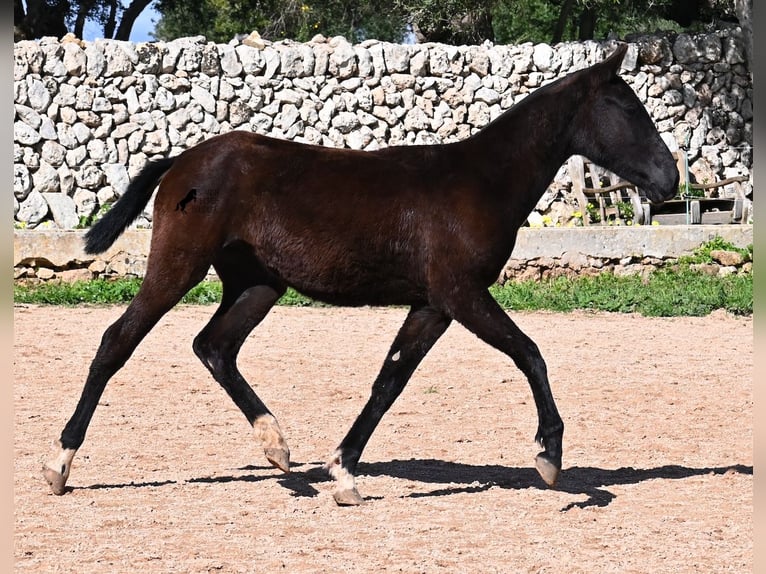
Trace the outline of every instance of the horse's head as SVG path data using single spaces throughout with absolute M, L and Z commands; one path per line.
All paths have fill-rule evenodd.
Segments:
M 637 186 L 645 192 L 650 201 L 660 203 L 673 197 L 677 192 L 679 174 L 673 156 L 661 138 L 653 122 L 642 103 L 630 87 L 618 74 L 627 46 L 623 43 L 608 59 L 583 71 L 583 81 L 588 83 L 585 99 L 575 118 L 574 146 L 577 153 L 608 169 Z

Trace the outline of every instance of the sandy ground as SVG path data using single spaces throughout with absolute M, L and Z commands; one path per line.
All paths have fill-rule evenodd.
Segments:
M 62 497 L 51 495 L 39 472 L 52 443 L 71 414 L 103 330 L 123 312 L 121 307 L 71 309 L 24 306 L 15 307 L 14 384 L 14 426 L 15 568 L 17 572 L 115 573 L 316 572 L 718 573 L 751 571 L 753 558 L 753 320 L 718 313 L 702 318 L 667 319 L 613 314 L 514 313 L 519 325 L 538 343 L 547 361 L 554 394 L 566 424 L 564 471 L 556 490 L 548 489 L 534 471 L 536 415 L 528 385 L 510 361 L 455 324 L 449 328 L 376 431 L 360 463 L 358 485 L 367 502 L 358 508 L 338 508 L 321 467 L 362 407 L 380 363 L 405 313 L 403 309 L 277 308 L 249 338 L 240 357 L 240 368 L 279 420 L 292 451 L 293 472 L 287 476 L 269 466 L 254 443 L 248 423 L 191 352 L 191 341 L 213 312 L 212 307 L 179 307 L 166 316 L 107 387 L 68 482 L 74 489 Z

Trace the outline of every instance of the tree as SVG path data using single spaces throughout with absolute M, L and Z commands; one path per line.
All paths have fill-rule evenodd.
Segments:
M 485 40 L 494 40 L 493 15 L 494 8 L 501 2 L 497 0 L 394 0 L 394 3 L 407 17 L 419 42 L 439 42 L 457 45 L 462 44 L 478 44 Z
M 318 33 L 327 36 L 342 35 L 355 42 L 370 38 L 395 41 L 401 41 L 404 35 L 406 20 L 401 12 L 387 0 L 235 0 L 159 0 L 157 8 L 161 15 L 154 35 L 159 39 L 168 40 L 182 36 L 203 35 L 209 40 L 217 42 L 227 42 L 237 35 L 257 31 L 265 38 L 272 40 L 288 38 L 305 42 Z
M 128 40 L 136 19 L 154 0 L 133 0 L 125 7 L 120 0 L 14 0 L 14 40 L 33 39 L 49 36 L 60 37 L 71 31 L 77 37 L 82 38 L 86 20 L 94 20 L 102 26 L 104 38 Z

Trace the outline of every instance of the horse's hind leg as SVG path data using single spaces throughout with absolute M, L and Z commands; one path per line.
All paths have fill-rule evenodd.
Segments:
M 387 355 L 382 368 L 372 387 L 371 396 L 353 425 L 325 467 L 337 483 L 334 497 L 338 505 L 360 505 L 363 501 L 356 488 L 354 476 L 359 458 L 371 435 L 383 416 L 403 390 L 415 369 L 450 324 L 449 318 L 430 307 L 419 307 L 411 310 L 395 339 Z
M 155 266 L 150 255 L 146 275 L 139 291 L 122 316 L 104 332 L 99 348 L 90 366 L 88 375 L 80 398 L 74 413 L 61 433 L 55 456 L 43 465 L 43 475 L 55 494 L 64 494 L 74 455 L 83 442 L 89 424 L 108 381 L 126 362 L 140 342 L 166 312 L 170 310 L 190 288 L 203 279 L 209 264 L 200 261 L 183 263 L 180 259 L 160 261 L 155 254 Z
M 536 468 L 545 482 L 551 487 L 556 484 L 562 465 L 562 441 L 564 425 L 556 407 L 549 384 L 546 365 L 536 344 L 526 335 L 519 328 L 491 296 L 487 290 L 478 288 L 445 303 L 451 316 L 484 341 L 508 355 L 528 379 L 538 412 L 538 429 L 536 440 L 545 450 L 536 456 Z
M 193 345 L 194 351 L 216 380 L 230 396 L 251 424 L 268 460 L 284 472 L 289 472 L 289 450 L 275 418 L 240 373 L 236 364 L 237 355 L 248 334 L 256 327 L 286 290 L 266 272 L 245 246 L 229 247 L 214 265 L 223 283 L 223 295 L 221 305 L 210 321 L 195 339 Z

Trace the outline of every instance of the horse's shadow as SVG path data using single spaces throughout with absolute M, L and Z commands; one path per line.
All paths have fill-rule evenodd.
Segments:
M 425 483 L 436 482 L 449 485 L 426 492 L 417 492 L 407 495 L 413 498 L 440 496 L 484 491 L 494 487 L 519 490 L 534 488 L 542 490 L 550 490 L 533 467 L 509 467 L 497 465 L 474 465 L 433 460 L 394 460 L 387 462 L 360 464 L 358 473 L 373 476 L 390 476 Z M 554 489 L 574 495 L 587 495 L 587 500 L 570 502 L 562 511 L 593 506 L 606 507 L 616 496 L 606 488 L 619 485 L 637 484 L 650 480 L 660 479 L 675 480 L 711 474 L 722 475 L 726 472 L 753 475 L 753 466 L 739 465 L 695 468 L 677 465 L 667 465 L 644 469 L 629 467 L 610 469 L 576 466 L 564 469 Z
M 510 467 L 498 465 L 475 465 L 430 459 L 409 459 L 359 464 L 357 475 L 362 476 L 384 476 L 403 479 L 426 484 L 444 485 L 428 492 L 414 492 L 405 496 L 412 498 L 447 496 L 462 493 L 473 493 L 485 491 L 495 487 L 516 490 L 532 489 L 549 490 L 533 467 Z M 699 468 L 676 465 L 666 465 L 645 469 L 629 467 L 613 469 L 574 466 L 563 470 L 555 490 L 586 497 L 585 501 L 572 501 L 561 511 L 594 506 L 606 508 L 616 496 L 607 489 L 611 486 L 635 484 L 657 479 L 676 480 L 705 475 L 730 473 L 753 475 L 753 466 L 737 465 Z M 320 494 L 314 484 L 330 480 L 321 463 L 294 463 L 290 473 L 276 476 L 278 483 L 297 497 L 313 497 Z M 274 474 L 259 474 L 272 468 L 248 465 L 237 470 L 246 474 L 192 478 L 185 482 L 200 484 L 219 484 L 233 482 L 257 482 L 274 479 Z M 99 484 L 81 488 L 88 489 L 153 487 L 176 484 L 176 480 L 116 485 Z

